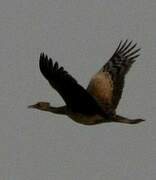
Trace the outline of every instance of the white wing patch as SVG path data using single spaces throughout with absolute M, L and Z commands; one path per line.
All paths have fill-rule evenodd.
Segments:
M 111 106 L 113 93 L 113 83 L 112 81 L 109 73 L 105 71 L 100 70 L 91 80 L 88 86 L 87 91 L 94 97 L 104 110 L 108 110 L 106 109 Z

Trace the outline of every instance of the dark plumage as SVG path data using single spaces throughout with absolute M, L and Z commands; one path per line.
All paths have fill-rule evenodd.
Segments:
M 113 82 L 113 92 L 112 105 L 114 109 L 116 108 L 118 104 L 121 97 L 124 85 L 124 81 L 126 73 L 127 73 L 132 65 L 135 61 L 135 59 L 139 56 L 138 52 L 140 51 L 140 48 L 136 49 L 135 48 L 137 44 L 132 45 L 132 41 L 128 42 L 128 40 L 127 39 L 124 43 L 120 42 L 115 52 L 108 62 L 104 65 L 103 70 L 104 71 L 108 71 L 111 76 L 111 78 Z
M 59 67 L 57 62 L 53 63 L 52 59 L 50 58 L 49 58 L 42 53 L 40 56 L 40 60 L 39 63 L 40 69 L 45 78 L 46 78 L 53 88 L 57 90 L 58 92 L 62 97 L 66 103 L 69 109 L 70 108 L 73 112 L 78 113 L 83 113 L 88 115 L 92 115 L 96 113 L 103 113 L 100 107 L 92 96 L 80 85 L 77 82 L 71 75 L 69 75 L 67 71 L 65 71 L 63 67 Z
M 41 53 L 39 62 L 39 66 L 42 74 L 48 81 L 53 88 L 61 95 L 65 102 L 66 106 L 56 108 L 49 105 L 49 103 L 41 102 L 36 104 L 28 107 L 36 108 L 41 110 L 48 111 L 60 114 L 66 114 L 75 121 L 84 124 L 89 125 L 96 124 L 104 122 L 119 122 L 133 124 L 143 121 L 142 119 L 138 119 L 132 120 L 122 117 L 116 114 L 115 110 L 120 100 L 124 84 L 124 79 L 126 74 L 135 60 L 139 55 L 138 53 L 140 49 L 135 49 L 137 44 L 132 45 L 132 41 L 128 42 L 128 39 L 124 42 L 120 42 L 115 52 L 108 62 L 102 67 L 100 71 L 93 76 L 86 90 L 66 71 L 65 71 L 63 67 L 59 66 L 57 62 L 53 62 L 53 60 L 43 53 Z

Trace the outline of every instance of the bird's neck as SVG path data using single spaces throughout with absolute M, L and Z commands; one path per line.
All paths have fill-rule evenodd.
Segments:
M 57 114 L 66 114 L 66 106 L 55 107 L 49 106 L 49 107 L 47 111 Z

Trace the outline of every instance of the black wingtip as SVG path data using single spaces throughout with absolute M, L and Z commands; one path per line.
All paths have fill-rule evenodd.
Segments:
M 41 52 L 40 55 L 40 57 L 44 55 L 44 52 Z
M 39 67 L 42 74 L 49 82 L 54 76 L 58 75 L 57 76 L 68 74 L 61 65 L 60 67 L 57 61 L 54 62 L 52 58 L 48 57 L 45 53 L 41 52 L 40 54 L 39 63 Z
M 45 56 L 44 52 L 41 52 L 40 55 L 40 59 L 39 57 L 40 60 L 45 58 Z
M 124 42 L 123 40 L 120 41 L 118 46 L 112 57 L 113 57 L 117 54 L 119 54 L 123 56 L 131 58 L 134 55 L 136 55 L 135 58 L 139 56 L 138 53 L 141 49 L 142 48 L 138 48 L 135 50 L 136 45 L 137 47 L 137 43 L 133 43 L 133 41 L 129 41 L 127 38 Z

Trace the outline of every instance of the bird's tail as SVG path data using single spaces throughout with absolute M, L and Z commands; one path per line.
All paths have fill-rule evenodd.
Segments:
M 144 121 L 146 120 L 140 119 L 129 119 L 125 117 L 118 115 L 117 114 L 114 120 L 114 122 L 116 122 L 128 124 L 136 124 Z

